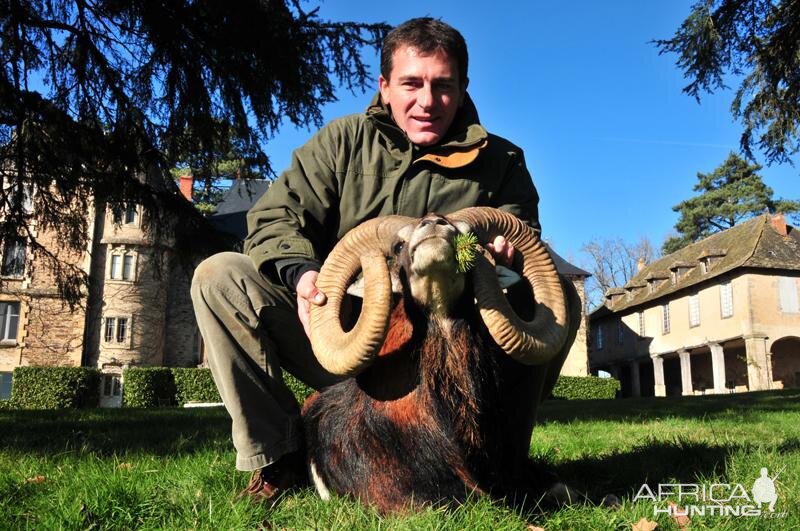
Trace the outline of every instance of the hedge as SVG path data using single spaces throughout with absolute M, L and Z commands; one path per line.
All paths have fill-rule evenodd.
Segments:
M 209 369 L 203 368 L 129 368 L 123 372 L 124 386 L 124 406 L 129 407 L 155 407 L 161 405 L 183 405 L 188 402 L 222 402 Z M 285 371 L 284 380 L 300 404 L 312 393 L 312 389 Z
M 99 401 L 100 379 L 100 373 L 98 369 L 85 367 L 42 367 L 27 366 L 14 368 L 12 391 L 9 407 L 17 409 L 46 409 L 96 407 Z
M 171 405 L 175 405 L 177 392 L 174 378 L 171 368 L 153 367 L 144 368 L 136 367 L 123 370 L 123 406 L 128 407 L 144 408 Z
M 100 373 L 98 369 L 82 367 L 19 367 L 14 370 L 11 400 L 0 405 L 0 409 L 43 409 L 93 407 L 99 403 Z M 220 397 L 208 368 L 127 368 L 123 374 L 124 383 L 123 400 L 125 406 L 146 408 L 167 405 L 182 405 L 188 402 L 221 402 Z M 552 397 L 558 399 L 610 399 L 615 397 L 620 385 L 618 380 L 611 378 L 560 376 L 552 392 Z M 284 380 L 300 404 L 313 392 L 311 388 L 284 371 Z
M 602 378 L 591 376 L 586 377 L 564 376 L 559 376 L 556 384 L 551 394 L 553 398 L 560 399 L 574 400 L 591 399 L 610 399 L 615 398 L 617 392 L 620 388 L 620 383 L 617 379 L 611 378 Z
M 172 372 L 176 389 L 176 403 L 181 406 L 188 402 L 210 402 L 214 403 L 222 401 L 217 388 L 213 380 L 210 369 L 204 368 L 173 368 Z

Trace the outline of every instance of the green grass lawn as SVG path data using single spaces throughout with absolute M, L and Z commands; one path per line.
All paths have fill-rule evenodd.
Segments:
M 718 516 L 692 517 L 691 529 L 800 529 L 800 390 L 735 395 L 661 399 L 632 399 L 608 401 L 555 401 L 544 404 L 531 446 L 532 456 L 555 470 L 565 482 L 596 500 L 613 493 L 623 501 L 620 508 L 608 508 L 588 503 L 553 511 L 523 515 L 485 499 L 477 499 L 457 508 L 428 510 L 406 517 L 382 518 L 354 501 L 340 499 L 325 504 L 309 489 L 286 497 L 273 509 L 232 499 L 246 484 L 247 474 L 234 472 L 234 454 L 229 441 L 229 419 L 222 409 L 94 410 L 70 411 L 0 411 L 0 529 L 100 529 L 104 528 L 191 529 L 525 529 L 528 523 L 547 529 L 627 529 L 644 516 L 659 523 L 659 529 L 678 529 L 666 515 L 653 516 L 653 502 L 632 500 L 644 482 L 655 491 L 659 483 L 742 484 L 748 493 L 763 466 L 773 475 L 778 472 L 776 512 L 787 514 L 782 518 Z

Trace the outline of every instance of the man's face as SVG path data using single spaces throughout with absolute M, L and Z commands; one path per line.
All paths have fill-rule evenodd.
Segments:
M 429 146 L 440 142 L 448 130 L 465 96 L 467 80 L 459 80 L 457 65 L 442 50 L 428 55 L 420 55 L 414 47 L 402 46 L 395 51 L 392 57 L 392 69 L 388 80 L 381 75 L 379 79 L 379 86 L 383 102 L 390 107 L 394 119 L 398 126 L 403 129 L 412 142 L 421 146 Z

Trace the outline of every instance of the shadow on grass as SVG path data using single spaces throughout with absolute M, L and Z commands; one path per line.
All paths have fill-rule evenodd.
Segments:
M 728 457 L 743 446 L 734 444 L 722 445 L 682 441 L 658 441 L 652 440 L 630 450 L 609 455 L 591 456 L 550 466 L 570 487 L 584 491 L 593 499 L 599 500 L 607 494 L 613 494 L 621 498 L 634 496 L 645 482 L 653 489 L 660 483 L 694 483 L 700 478 L 725 476 Z
M 671 417 L 688 418 L 712 417 L 744 412 L 749 414 L 776 411 L 800 411 L 800 389 L 789 389 L 785 390 L 718 395 L 657 398 L 632 398 L 608 400 L 548 400 L 542 404 L 539 416 L 539 422 L 570 422 L 584 420 L 610 420 L 651 419 Z
M 211 449 L 227 452 L 232 449 L 230 439 L 230 418 L 223 408 L 197 409 L 162 408 L 158 409 L 107 409 L 27 411 L 0 411 L 0 447 L 5 451 L 14 451 L 38 455 L 56 455 L 62 452 L 88 452 L 102 456 L 106 455 L 130 453 L 141 453 L 159 456 L 188 454 Z

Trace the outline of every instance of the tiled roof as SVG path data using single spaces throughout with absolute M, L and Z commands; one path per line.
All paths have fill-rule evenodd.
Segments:
M 222 200 L 218 203 L 215 215 L 222 215 L 243 212 L 247 212 L 258 199 L 262 196 L 269 186 L 271 181 L 254 179 L 239 179 L 234 181 L 230 188 L 227 190 Z
M 549 244 L 545 244 L 549 252 L 558 272 L 563 275 L 577 277 L 588 277 L 592 274 L 580 268 L 569 262 L 555 252 Z
M 247 212 L 269 187 L 270 181 L 252 179 L 248 180 L 236 180 L 225 194 L 222 200 L 218 203 L 216 212 L 210 218 L 211 223 L 220 231 L 234 236 L 239 240 L 243 240 L 247 235 L 247 227 L 246 216 Z
M 773 229 L 770 215 L 764 214 L 702 240 L 661 258 L 646 266 L 625 285 L 625 292 L 617 288 L 607 291 L 607 297 L 633 291 L 628 296 L 612 298 L 613 303 L 607 300 L 604 307 L 616 312 L 643 305 L 740 268 L 776 269 L 800 271 L 800 231 L 787 224 L 787 235 L 783 236 Z M 652 290 L 634 289 L 647 286 L 648 281 L 661 283 Z M 679 272 L 683 272 L 674 284 L 670 281 L 662 281 Z M 703 259 L 709 262 L 707 273 L 702 266 Z

